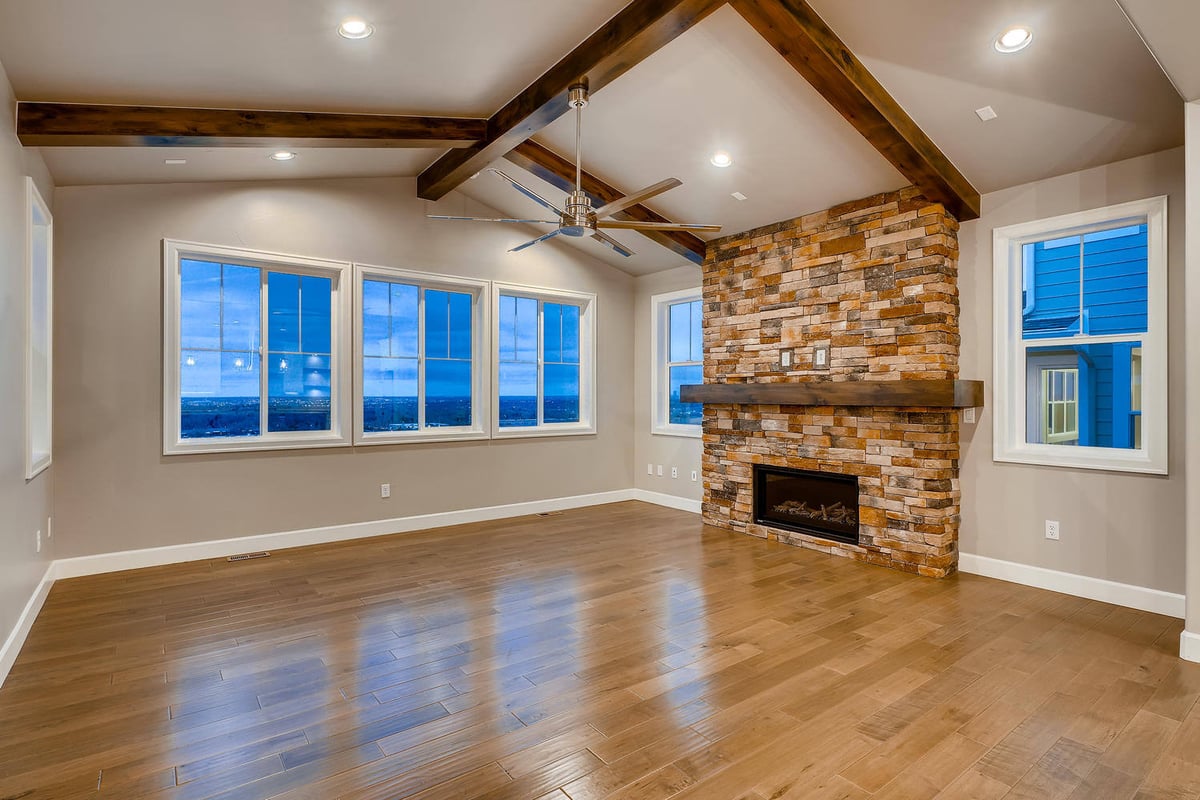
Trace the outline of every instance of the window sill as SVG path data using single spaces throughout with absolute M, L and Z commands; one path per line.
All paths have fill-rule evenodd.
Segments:
M 560 426 L 549 427 L 551 426 L 514 428 L 497 428 L 492 435 L 492 439 L 538 438 L 562 436 L 583 436 L 597 434 L 594 425 L 580 424 L 564 424 Z
M 181 440 L 163 447 L 163 456 L 170 456 L 196 454 L 217 454 L 247 452 L 349 447 L 353 443 L 346 437 L 325 434 L 316 436 L 300 438 L 291 437 L 272 440 L 257 437 L 252 440 L 225 439 Z
M 442 443 L 464 441 L 486 440 L 490 437 L 484 429 L 473 429 L 438 430 L 399 434 L 395 433 L 359 433 L 356 438 L 355 446 L 365 446 L 396 445 L 431 443 Z
M 1084 451 L 1075 453 L 1049 452 L 1043 448 L 1021 448 L 995 454 L 992 460 L 998 463 L 1010 463 L 1046 467 L 1157 475 L 1168 475 L 1168 470 L 1165 464 L 1165 458 L 1158 460 L 1136 451 L 1129 451 L 1129 455 L 1117 455 L 1122 452 L 1097 448 L 1075 448 Z M 1052 447 L 1056 451 L 1064 448 Z
M 701 425 L 692 426 L 688 425 L 661 425 L 653 427 L 651 434 L 656 435 L 682 438 L 701 439 L 703 435 Z

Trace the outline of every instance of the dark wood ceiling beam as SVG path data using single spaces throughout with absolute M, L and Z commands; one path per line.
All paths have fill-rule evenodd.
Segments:
M 575 179 L 575 164 L 536 142 L 530 140 L 522 143 L 504 156 L 509 161 L 565 192 L 573 191 Z M 644 236 L 696 264 L 703 263 L 706 250 L 705 241 L 687 231 L 637 231 Z M 591 196 L 594 206 L 598 207 L 622 197 L 626 194 L 585 171 L 581 179 L 583 189 Z M 616 219 L 643 222 L 667 222 L 671 221 L 642 205 L 636 205 L 612 215 Z
M 732 0 L 731 4 L 790 64 L 886 158 L 930 200 L 941 203 L 961 221 L 978 218 L 980 214 L 980 194 L 804 0 Z
M 480 143 L 468 148 L 447 153 L 418 177 L 418 196 L 428 200 L 438 200 L 492 162 L 502 157 L 568 111 L 567 96 L 569 87 L 581 78 L 587 78 L 592 93 L 599 90 L 690 28 L 718 7 L 725 4 L 725 0 L 635 0 L 519 94 L 488 120 L 487 135 Z
M 463 148 L 482 140 L 486 133 L 486 120 L 434 117 L 133 106 L 24 102 L 17 106 L 17 133 L 21 143 L 27 146 L 273 147 L 380 147 Z

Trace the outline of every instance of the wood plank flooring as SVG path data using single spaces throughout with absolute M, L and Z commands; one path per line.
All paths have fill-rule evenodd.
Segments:
M 691 800 L 998 798 L 1200 798 L 1200 667 L 1176 658 L 1181 621 L 973 576 L 934 581 L 703 527 L 695 515 L 632 502 L 562 513 L 279 552 L 268 559 L 232 564 L 218 560 L 68 580 L 56 584 L 0 696 L 0 798 L 69 800 L 94 797 L 169 800 L 356 799 Z

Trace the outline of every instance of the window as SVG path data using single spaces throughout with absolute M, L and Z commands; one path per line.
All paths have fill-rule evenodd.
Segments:
M 702 305 L 698 288 L 652 296 L 652 339 L 653 433 L 697 437 L 701 435 L 703 404 L 680 402 L 680 389 L 682 385 L 703 383 Z
M 496 284 L 494 337 L 496 437 L 594 433 L 594 295 L 580 293 Z
M 26 369 L 26 460 L 26 479 L 33 479 L 51 464 L 52 374 L 52 258 L 53 226 L 52 217 L 32 178 L 26 178 L 26 336 L 27 346 Z
M 344 352 L 350 318 L 348 264 L 223 247 L 168 241 L 164 243 L 165 302 L 164 315 L 164 454 L 345 445 L 349 443 L 349 365 Z
M 359 411 L 356 443 L 373 444 L 486 437 L 485 391 L 486 370 L 483 365 L 483 297 L 488 283 L 384 268 L 359 266 L 357 280 L 359 317 L 355 327 L 361 361 L 356 383 L 356 407 Z
M 995 230 L 996 370 L 995 459 L 1003 461 L 1166 474 L 1167 465 L 1166 324 L 1166 197 L 1122 205 Z

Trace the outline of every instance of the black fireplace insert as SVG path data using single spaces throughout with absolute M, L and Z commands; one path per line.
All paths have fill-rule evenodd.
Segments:
M 754 517 L 757 524 L 786 529 L 840 542 L 859 544 L 859 493 L 857 476 L 754 465 Z

